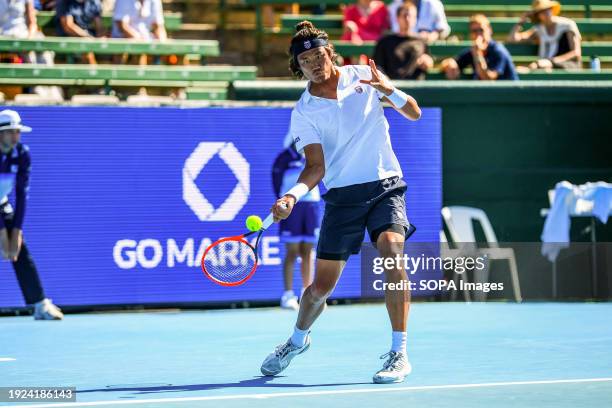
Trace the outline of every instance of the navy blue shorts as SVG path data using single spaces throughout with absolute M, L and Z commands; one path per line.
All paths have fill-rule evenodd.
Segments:
M 326 203 L 317 250 L 317 258 L 331 260 L 347 260 L 351 254 L 359 253 L 364 237 L 366 228 L 372 242 L 375 243 L 380 233 L 387 230 L 403 231 L 406 238 L 413 232 L 406 215 L 405 193 L 407 189 L 406 183 L 399 177 L 393 177 L 384 180 L 330 189 L 323 197 Z
M 288 243 L 298 243 L 303 242 L 315 244 L 318 240 L 320 224 L 320 202 L 298 202 L 294 207 L 290 215 L 287 219 L 280 221 L 279 229 L 281 242 Z

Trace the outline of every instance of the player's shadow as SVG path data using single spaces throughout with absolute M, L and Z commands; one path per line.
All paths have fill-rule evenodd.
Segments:
M 155 386 L 138 385 L 114 386 L 108 386 L 104 388 L 94 389 L 77 390 L 77 393 L 110 392 L 132 392 L 135 394 L 152 394 L 174 392 L 204 391 L 217 389 L 230 388 L 264 387 L 269 388 L 299 388 L 322 387 L 330 387 L 350 385 L 355 385 L 372 384 L 368 382 L 336 383 L 316 384 L 274 383 L 272 381 L 279 378 L 284 378 L 281 376 L 260 376 L 249 379 L 243 380 L 238 382 L 205 384 L 175 385 L 170 384 Z

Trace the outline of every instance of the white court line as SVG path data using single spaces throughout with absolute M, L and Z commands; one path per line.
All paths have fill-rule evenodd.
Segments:
M 0 357 L 0 362 L 16 361 L 16 359 L 15 358 L 5 357 Z
M 350 394 L 380 393 L 410 391 L 477 388 L 528 385 L 542 385 L 555 384 L 578 383 L 612 382 L 612 377 L 606 378 L 572 379 L 558 380 L 525 381 L 466 384 L 434 385 L 423 386 L 366 388 L 341 390 L 292 392 L 278 393 L 269 393 L 234 395 L 211 396 L 166 398 L 134 400 L 115 400 L 84 402 L 58 403 L 27 405 L 19 405 L 20 408 L 39 408 L 62 407 L 81 407 L 111 405 L 146 404 L 155 403 L 187 402 L 198 401 L 232 400 L 247 399 L 260 399 L 302 396 L 335 395 Z

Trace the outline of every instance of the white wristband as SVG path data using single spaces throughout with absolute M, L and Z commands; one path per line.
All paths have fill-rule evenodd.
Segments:
M 310 191 L 310 189 L 306 184 L 302 183 L 297 183 L 297 184 L 284 194 L 285 195 L 290 195 L 296 198 L 296 202 L 298 201 L 305 195 Z
M 407 102 L 409 97 L 407 94 L 400 90 L 396 88 L 394 88 L 393 94 L 386 96 L 392 104 L 396 107 L 401 109 L 405 106 Z

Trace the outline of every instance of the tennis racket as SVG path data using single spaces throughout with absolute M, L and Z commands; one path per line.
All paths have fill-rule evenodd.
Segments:
M 262 234 L 273 224 L 273 215 L 269 214 L 263 222 L 262 228 L 257 231 L 250 231 L 244 234 L 220 239 L 211 244 L 204 252 L 201 262 L 201 266 L 204 273 L 209 279 L 218 284 L 224 286 L 238 286 L 244 283 L 252 277 L 256 270 L 258 265 L 258 249 Z M 254 245 L 247 240 L 247 238 L 257 233 Z

